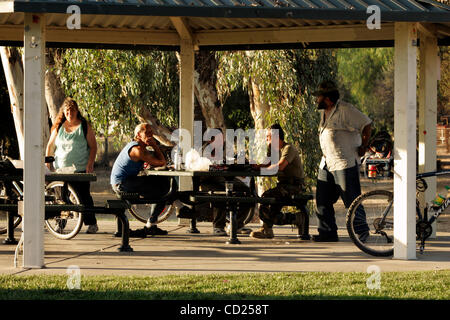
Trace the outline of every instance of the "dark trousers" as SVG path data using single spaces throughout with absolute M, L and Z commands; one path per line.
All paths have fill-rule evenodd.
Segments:
M 170 178 L 161 176 L 137 176 L 133 177 L 130 177 L 121 183 L 118 188 L 120 191 L 138 193 L 145 198 L 153 199 L 158 200 L 158 198 L 162 198 L 164 196 L 169 192 L 170 188 Z M 157 202 L 155 206 L 152 206 L 152 211 L 149 220 L 150 223 L 155 223 L 157 220 L 159 215 L 163 210 L 166 204 L 165 202 Z
M 354 167 L 330 172 L 327 168 L 319 169 L 317 181 L 316 196 L 317 215 L 319 222 L 318 229 L 320 235 L 331 236 L 337 235 L 337 228 L 335 216 L 334 204 L 341 197 L 346 208 L 349 208 L 354 199 L 358 197 L 361 193 L 359 173 L 359 166 L 355 165 Z M 359 227 L 356 233 L 360 234 L 369 230 L 366 221 L 365 211 L 362 209 L 357 212 L 355 220 L 360 221 L 365 221 L 362 224 L 358 223 Z
M 273 204 L 271 205 L 261 205 L 259 210 L 260 218 L 268 227 L 272 228 L 274 224 L 284 224 L 285 217 L 281 211 L 282 205 Z M 262 197 L 277 198 L 284 198 L 301 193 L 303 191 L 302 187 L 298 185 L 294 185 L 284 184 L 279 183 L 276 187 L 268 190 L 263 193 Z
M 226 205 L 221 203 L 213 203 L 211 209 L 209 202 L 204 204 L 196 205 L 194 210 L 203 210 L 201 211 L 211 210 L 213 218 L 213 228 L 225 228 L 227 215 Z M 212 191 L 225 191 L 225 178 L 221 177 L 215 177 L 213 178 L 205 178 L 200 180 L 200 189 L 205 192 Z M 244 222 L 249 212 L 253 206 L 248 204 L 240 204 L 236 214 L 237 229 L 244 227 Z M 238 179 L 233 179 L 233 191 L 237 192 L 250 194 L 250 190 L 248 186 L 244 183 Z
M 70 182 L 70 184 L 78 195 L 79 197 L 80 203 L 86 206 L 94 206 L 94 202 L 90 192 L 90 182 Z M 96 218 L 94 213 L 83 213 L 83 217 L 84 225 L 95 225 L 97 222 Z

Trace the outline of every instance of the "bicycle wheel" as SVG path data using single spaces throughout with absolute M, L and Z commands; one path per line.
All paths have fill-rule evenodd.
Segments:
M 147 222 L 149 218 L 152 211 L 153 207 L 156 204 L 132 204 L 130 209 L 128 209 L 129 213 L 139 221 L 145 223 Z M 157 224 L 162 222 L 166 220 L 171 216 L 174 211 L 175 213 L 175 206 L 171 205 L 166 205 L 162 211 L 160 213 L 156 222 Z
M 0 211 L 0 234 L 5 234 L 7 231 L 7 212 L 5 211 Z M 0 201 L 5 201 L 2 203 L 7 203 L 8 200 L 5 200 L 6 196 L 6 190 L 3 184 L 1 182 L 0 185 Z M 22 220 L 22 216 L 18 216 L 14 218 L 14 220 L 13 225 L 14 229 L 19 226 Z M 18 191 L 14 189 L 12 189 L 13 192 L 18 199 L 20 195 Z
M 62 211 L 60 215 L 45 220 L 45 223 L 49 232 L 57 238 L 65 240 L 68 240 L 77 235 L 81 228 L 83 223 L 83 217 L 81 212 L 73 211 Z M 52 198 L 45 204 L 81 204 L 78 196 L 74 189 L 69 184 L 67 188 L 67 194 L 64 194 L 64 182 L 60 181 L 55 181 L 46 186 L 45 194 L 48 198 Z
M 363 194 L 356 198 L 351 205 L 348 210 L 346 218 L 346 224 L 349 235 L 351 239 L 358 248 L 364 252 L 374 256 L 392 256 L 394 251 L 393 218 L 393 193 L 385 190 L 375 190 Z M 367 229 L 366 221 L 369 229 L 368 233 L 361 232 L 361 230 Z M 366 218 L 364 221 L 364 213 Z

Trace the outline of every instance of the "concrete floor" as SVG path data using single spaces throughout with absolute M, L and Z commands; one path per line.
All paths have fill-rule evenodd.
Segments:
M 169 231 L 168 236 L 155 236 L 142 239 L 133 237 L 129 242 L 134 252 L 117 252 L 122 239 L 114 237 L 115 223 L 112 219 L 99 219 L 99 234 L 85 234 L 86 227 L 72 240 L 60 240 L 45 231 L 45 269 L 22 269 L 22 255 L 18 260 L 18 267 L 14 268 L 14 253 L 16 246 L 0 244 L 0 273 L 28 275 L 35 274 L 57 274 L 66 275 L 68 266 L 79 266 L 82 275 L 148 275 L 225 273 L 248 272 L 260 273 L 269 272 L 295 272 L 314 271 L 337 272 L 367 272 L 367 268 L 372 265 L 378 266 L 382 272 L 393 271 L 434 270 L 450 269 L 450 232 L 438 232 L 438 239 L 430 239 L 423 254 L 417 253 L 417 259 L 406 261 L 372 257 L 362 252 L 351 242 L 345 229 L 339 229 L 340 241 L 336 243 L 318 243 L 296 239 L 297 231 L 289 226 L 278 226 L 274 227 L 275 239 L 261 240 L 251 238 L 247 235 L 238 235 L 242 244 L 234 245 L 226 244 L 227 237 L 218 237 L 211 234 L 211 223 L 203 222 L 198 224 L 201 234 L 186 234 L 187 227 L 178 225 L 176 220 L 166 221 L 159 226 Z M 136 221 L 130 221 L 131 229 L 140 228 L 144 225 Z M 310 230 L 313 235 L 316 229 L 312 220 Z M 253 229 L 258 228 L 259 224 L 249 224 Z M 20 238 L 20 227 L 16 233 L 17 240 Z

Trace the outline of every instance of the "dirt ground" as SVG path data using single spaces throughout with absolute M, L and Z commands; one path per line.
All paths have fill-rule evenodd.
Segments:
M 91 191 L 96 205 L 104 205 L 107 199 L 115 199 L 115 196 L 111 188 L 109 180 L 111 169 L 96 168 L 95 172 L 97 176 L 97 180 L 91 184 Z M 362 192 L 365 192 L 376 189 L 393 190 L 393 179 L 387 179 L 383 180 L 379 179 L 375 181 L 361 177 Z M 338 200 L 335 206 L 337 223 L 339 228 L 345 228 L 345 222 L 346 210 L 341 200 Z M 450 232 L 450 208 L 447 209 L 438 219 L 438 231 Z M 444 177 L 437 178 L 437 192 L 445 196 L 446 192 L 445 186 L 450 186 L 450 176 Z M 312 228 L 317 225 L 317 222 L 314 215 L 310 223 Z

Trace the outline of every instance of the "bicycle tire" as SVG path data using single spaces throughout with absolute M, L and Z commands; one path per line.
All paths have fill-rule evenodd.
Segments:
M 139 221 L 145 224 L 148 220 L 151 212 L 152 212 L 152 208 L 151 208 L 153 204 L 132 204 L 128 211 L 131 215 Z M 175 210 L 175 206 L 171 205 L 166 205 L 159 215 L 157 220 L 156 223 L 157 224 L 161 223 L 165 221 L 172 215 Z
M 63 211 L 60 216 L 53 217 L 45 220 L 46 227 L 50 233 L 58 239 L 67 240 L 71 239 L 77 235 L 81 229 L 83 224 L 83 215 L 81 212 L 73 211 Z M 61 190 L 65 183 L 61 181 L 55 181 L 47 184 L 45 191 L 46 196 L 53 196 L 55 200 L 46 201 L 46 204 L 81 204 L 79 196 L 69 183 L 68 190 L 69 194 L 67 199 L 63 199 L 61 195 Z
M 2 234 L 6 234 L 7 230 L 7 221 L 6 216 L 7 218 L 7 212 L 5 211 L 0 211 L 3 214 L 0 214 L 0 235 Z M 18 227 L 22 221 L 22 217 L 21 216 L 17 216 L 14 220 L 13 225 L 14 229 Z M 2 196 L 6 196 L 6 191 L 3 184 L 0 184 L 0 197 Z M 13 191 L 19 198 L 19 194 L 17 190 L 13 189 Z
M 349 207 L 346 218 L 346 224 L 347 230 L 352 241 L 359 249 L 368 254 L 374 256 L 385 257 L 392 256 L 394 252 L 393 229 L 393 193 L 386 190 L 374 190 L 365 193 L 356 198 Z M 360 226 L 357 215 L 358 210 L 361 210 L 361 206 L 365 212 L 367 224 L 370 230 L 368 238 L 365 241 L 360 239 L 360 235 L 355 232 L 355 227 Z M 383 217 L 385 210 L 388 210 L 387 214 Z

